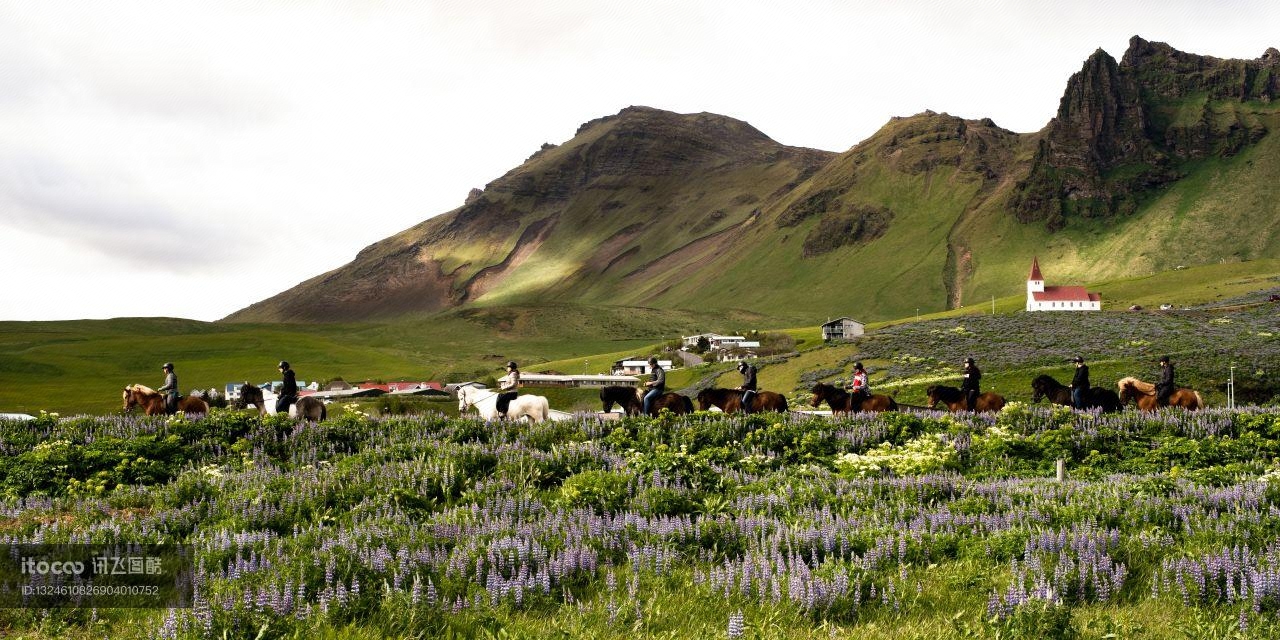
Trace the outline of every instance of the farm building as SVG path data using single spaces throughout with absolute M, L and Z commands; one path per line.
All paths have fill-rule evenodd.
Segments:
M 582 388 L 598 388 L 608 386 L 620 386 L 635 387 L 639 385 L 639 379 L 630 375 L 574 375 L 532 374 L 522 373 L 520 377 L 522 386 L 540 386 Z
M 848 317 L 842 317 L 824 323 L 821 328 L 823 341 L 844 340 L 849 340 L 864 334 L 864 323 L 859 322 Z
M 1099 311 L 1101 307 L 1100 294 L 1088 292 L 1083 286 L 1046 286 L 1038 262 L 1038 258 L 1034 257 L 1027 283 L 1027 296 L 1026 311 Z
M 617 376 L 646 375 L 650 374 L 647 359 L 622 359 L 614 362 L 611 371 L 612 375 Z M 671 360 L 658 360 L 659 366 L 668 371 L 674 368 Z
M 708 333 L 682 337 L 683 347 L 686 351 L 696 347 L 701 339 L 706 339 L 710 350 L 732 349 L 739 348 L 758 348 L 760 343 L 756 341 L 749 341 L 743 336 L 733 336 Z

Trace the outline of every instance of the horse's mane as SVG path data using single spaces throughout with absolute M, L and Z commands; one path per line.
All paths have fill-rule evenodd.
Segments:
M 1042 374 L 1033 379 L 1032 384 L 1041 381 L 1054 386 L 1064 386 L 1051 376 L 1047 374 Z
M 1130 376 L 1121 379 L 1117 381 L 1117 387 L 1122 390 L 1127 386 L 1131 386 L 1135 390 L 1148 395 L 1154 393 L 1155 388 L 1153 384 L 1141 380 Z
M 158 395 L 158 392 L 148 386 L 141 384 L 135 384 L 125 387 L 129 390 L 145 395 Z

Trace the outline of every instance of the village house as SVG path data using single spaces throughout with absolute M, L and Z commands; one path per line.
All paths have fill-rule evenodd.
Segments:
M 611 375 L 618 376 L 650 375 L 647 359 L 624 359 L 615 361 L 611 369 Z M 671 360 L 658 360 L 659 366 L 666 370 L 670 371 L 674 368 Z
M 847 317 L 841 317 L 822 324 L 821 328 L 823 341 L 829 341 L 848 340 L 864 335 L 865 324 Z
M 1027 294 L 1026 311 L 1098 311 L 1102 308 L 1100 294 L 1088 292 L 1084 286 L 1046 286 L 1037 259 L 1033 257 L 1033 261 L 1027 283 Z

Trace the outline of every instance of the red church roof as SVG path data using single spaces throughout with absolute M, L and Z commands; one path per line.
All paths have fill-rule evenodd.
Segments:
M 1038 257 L 1033 257 L 1033 262 L 1028 280 L 1031 281 L 1043 281 L 1044 279 L 1041 273 L 1038 263 Z
M 1088 292 L 1084 286 L 1046 286 L 1044 292 L 1035 292 L 1031 294 L 1035 301 L 1056 302 L 1087 302 L 1100 301 L 1099 294 Z

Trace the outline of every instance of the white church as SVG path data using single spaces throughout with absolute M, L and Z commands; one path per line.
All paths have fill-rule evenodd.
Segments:
M 1082 286 L 1046 286 L 1038 264 L 1038 259 L 1034 257 L 1027 283 L 1027 296 L 1026 311 L 1100 311 L 1101 299 L 1099 294 L 1089 292 Z

